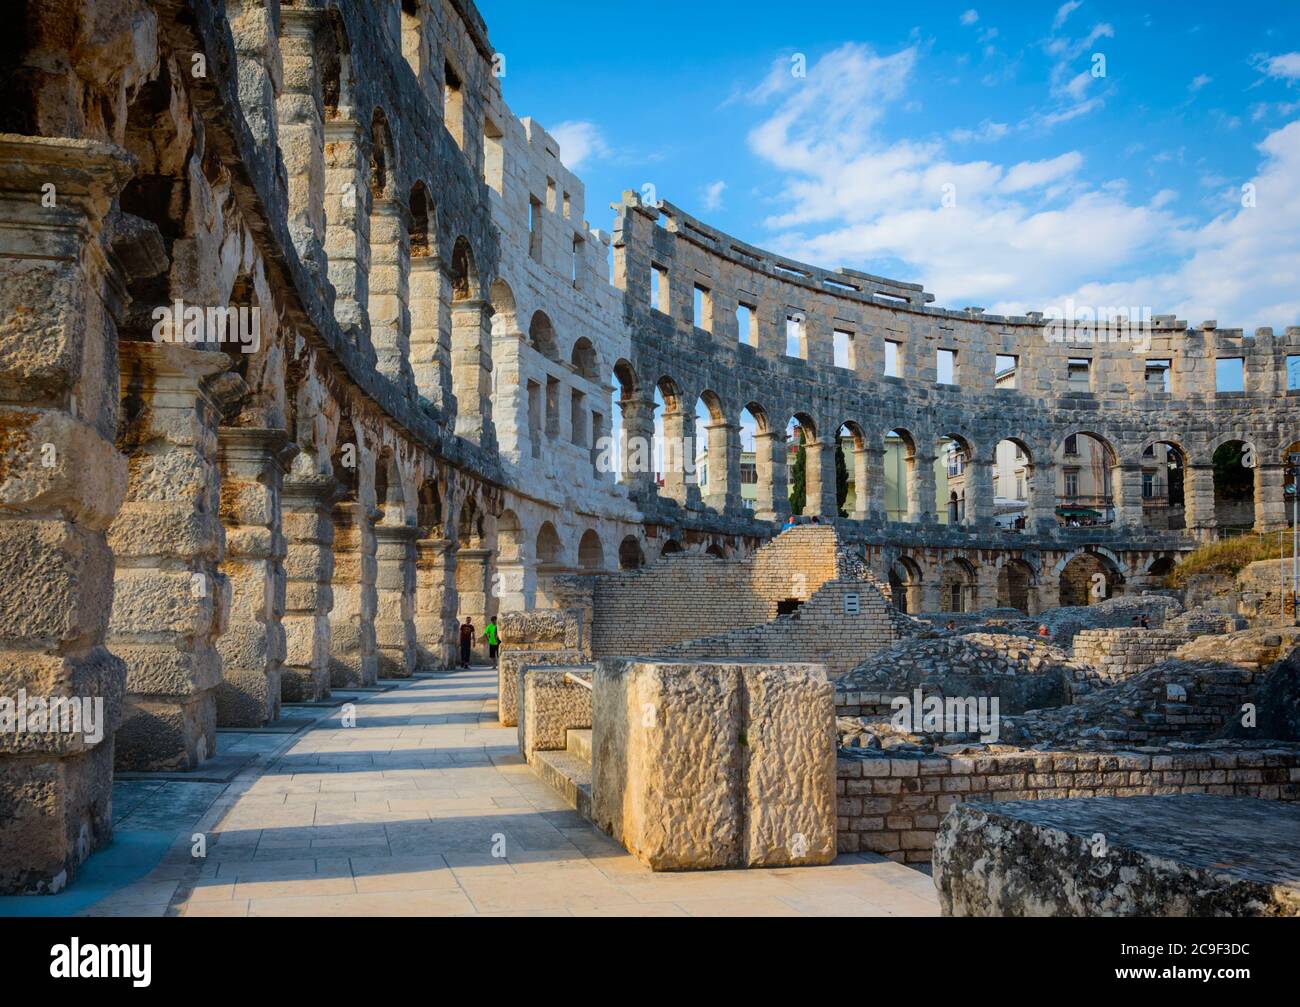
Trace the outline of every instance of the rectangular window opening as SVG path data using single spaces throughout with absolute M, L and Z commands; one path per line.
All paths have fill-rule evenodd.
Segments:
M 795 311 L 787 314 L 786 321 L 786 345 L 785 352 L 787 356 L 807 360 L 806 325 L 805 317 L 801 312 Z
M 937 350 L 936 371 L 936 379 L 939 384 L 957 385 L 957 351 L 943 348 Z
M 833 329 L 833 360 L 834 366 L 847 369 L 854 369 L 856 362 L 854 332 L 842 329 Z
M 739 302 L 736 311 L 738 342 L 756 347 L 758 343 L 757 322 L 757 306 L 750 304 Z
M 712 333 L 712 303 L 711 290 L 696 283 L 693 293 L 693 319 L 695 327 Z
M 1017 388 L 1018 355 L 997 354 L 995 358 L 995 388 Z
M 1217 392 L 1244 392 L 1244 359 L 1240 357 L 1215 358 L 1215 383 Z
M 885 340 L 884 375 L 890 377 L 901 377 L 901 343 L 893 340 Z

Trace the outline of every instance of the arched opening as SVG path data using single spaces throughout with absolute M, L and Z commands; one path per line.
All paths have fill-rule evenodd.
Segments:
M 453 246 L 450 277 L 453 297 L 453 302 L 469 300 L 478 296 L 478 281 L 473 252 L 467 238 L 458 237 Z
M 1059 597 L 1061 606 L 1084 606 L 1104 600 L 1122 592 L 1123 578 L 1112 562 L 1101 553 L 1085 552 L 1076 555 L 1063 567 L 1059 576 Z
M 574 344 L 571 355 L 571 364 L 578 375 L 585 379 L 594 383 L 599 381 L 598 359 L 594 346 L 587 337 L 579 337 Z
M 640 482 L 628 479 L 629 475 L 643 476 L 651 473 L 653 442 L 653 419 L 645 414 L 645 405 L 640 401 L 638 385 L 633 367 L 626 359 L 620 359 L 615 363 L 613 371 L 616 387 L 610 392 L 610 415 L 611 419 L 609 460 L 615 479 L 619 483 Z
M 409 211 L 408 236 L 411 259 L 424 258 L 432 254 L 433 229 L 430 222 L 432 204 L 423 181 L 417 181 L 413 187 L 409 199 Z
M 1032 456 L 1024 442 L 1014 438 L 1005 438 L 997 443 L 994 454 L 994 522 L 1000 528 L 1006 530 L 1024 530 L 1028 527 L 1033 489 L 1034 469 Z
M 705 551 L 707 555 L 722 560 L 726 560 L 726 551 L 722 545 L 715 543 L 708 546 Z
M 967 498 L 974 498 L 974 488 L 971 481 L 970 463 L 974 457 L 974 453 L 968 441 L 956 434 L 935 438 L 935 474 L 937 509 L 940 522 L 953 526 L 963 526 L 973 521 L 974 515 L 967 510 Z
M 1257 463 L 1254 447 L 1247 441 L 1231 440 L 1217 447 L 1212 457 L 1214 486 L 1215 521 L 1221 532 L 1247 531 L 1255 524 L 1255 467 Z
M 687 501 L 688 478 L 693 479 L 694 458 L 682 394 L 671 377 L 665 376 L 657 381 L 655 390 L 654 451 L 655 481 L 664 496 L 684 505 Z
M 372 114 L 370 153 L 370 170 L 369 181 L 372 200 L 393 199 L 393 186 L 395 165 L 391 137 L 385 112 L 380 108 L 376 108 Z
M 624 570 L 634 570 L 644 566 L 645 560 L 640 544 L 635 536 L 628 535 L 621 541 L 619 548 L 619 569 Z
M 445 403 L 449 389 L 441 387 L 447 363 L 438 359 L 442 308 L 440 295 L 441 277 L 437 252 L 437 235 L 436 212 L 427 187 L 417 180 L 410 193 L 408 230 L 410 251 L 409 304 L 410 325 L 409 348 L 412 372 L 418 394 L 428 403 L 441 406 Z
M 921 587 L 922 577 L 919 566 L 909 557 L 900 557 L 891 564 L 889 572 L 889 581 L 891 602 L 896 609 L 904 613 L 916 613 L 921 611 L 922 605 Z
M 593 529 L 589 529 L 584 533 L 579 542 L 578 557 L 578 564 L 580 569 L 588 571 L 599 571 L 604 569 L 604 558 L 603 545 L 597 532 Z
M 1287 445 L 1282 457 L 1283 467 L 1283 492 L 1284 520 L 1288 527 L 1295 525 L 1300 514 L 1300 439 Z
M 561 539 L 551 522 L 545 521 L 540 527 L 536 541 L 536 553 L 538 564 L 542 566 L 557 566 L 563 564 L 563 547 Z
M 417 513 L 416 522 L 421 532 L 421 538 L 441 538 L 443 533 L 443 517 L 441 496 L 435 479 L 429 477 L 420 487 L 417 498 Z
M 917 498 L 915 465 L 916 443 L 912 435 L 904 429 L 894 429 L 885 434 L 883 446 L 883 460 L 886 516 L 888 521 L 905 522 L 914 521 L 919 515 L 920 507 Z
M 692 470 L 687 476 L 697 484 L 703 498 L 712 508 L 724 510 L 729 478 L 728 429 L 725 422 L 725 413 L 719 397 L 712 391 L 704 390 L 696 400 L 694 412 Z
M 680 543 L 673 539 L 668 539 L 661 548 L 660 556 L 665 556 L 674 555 L 682 553 L 683 549 Z
M 772 437 L 764 410 L 757 403 L 751 402 L 742 409 L 739 416 L 739 435 L 741 452 L 739 472 L 741 507 L 768 521 L 776 517 L 773 504 L 777 492 L 774 488 L 775 470 Z
M 791 515 L 802 516 L 809 508 L 808 493 L 810 482 L 808 468 L 810 460 L 808 446 L 817 443 L 816 426 L 806 413 L 795 413 L 786 425 L 786 461 L 788 488 L 788 499 Z
M 530 321 L 529 330 L 529 345 L 536 351 L 551 361 L 558 361 L 558 342 L 553 325 L 545 312 L 539 310 L 534 313 Z
M 1173 570 L 1175 566 L 1175 559 L 1171 556 L 1166 555 L 1158 557 L 1151 562 L 1147 569 L 1148 576 L 1155 578 L 1163 578 L 1169 575 Z
M 852 517 L 862 521 L 868 514 L 868 497 L 866 437 L 860 425 L 853 421 L 846 421 L 840 425 L 836 435 L 835 468 L 837 514 L 841 517 Z
M 1185 506 L 1186 455 L 1180 446 L 1168 441 L 1157 440 L 1145 445 L 1140 457 L 1142 489 L 1143 522 L 1145 527 L 1157 529 L 1178 530 L 1186 527 Z
M 401 481 L 394 454 L 390 449 L 385 448 L 376 460 L 374 482 L 376 508 L 383 512 L 375 523 L 382 525 L 401 525 L 406 523 Z
M 1030 599 L 1032 587 L 1035 579 L 1032 567 L 1023 560 L 1013 558 L 1007 560 L 999 570 L 997 584 L 997 606 L 1001 608 L 1013 608 L 1031 615 Z
M 350 57 L 350 46 L 341 16 L 335 8 L 327 10 L 327 29 L 321 33 L 322 42 L 317 51 L 317 65 L 321 80 L 325 122 L 334 121 L 347 116 L 353 104 L 353 86 Z
M 492 438 L 491 420 L 492 416 L 492 345 L 489 307 L 481 301 L 483 295 L 474 256 L 469 242 L 462 235 L 453 242 L 450 275 L 452 298 L 451 365 L 452 391 L 456 401 L 455 433 L 477 444 L 490 443 Z
M 957 612 L 974 611 L 977 607 L 977 579 L 975 569 L 969 561 L 959 558 L 950 560 L 943 565 L 940 576 L 940 603 L 944 611 Z
M 1067 435 L 1058 446 L 1055 453 L 1057 468 L 1056 495 L 1056 515 L 1059 526 L 1082 527 L 1112 524 L 1115 517 L 1113 489 L 1117 456 L 1111 445 L 1104 439 L 1092 433 L 1078 432 Z
M 523 557 L 523 533 L 521 521 L 513 510 L 507 508 L 497 519 L 497 555 L 499 563 L 519 563 Z

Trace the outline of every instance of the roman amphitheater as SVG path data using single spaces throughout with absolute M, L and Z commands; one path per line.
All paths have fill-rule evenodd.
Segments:
M 503 103 L 501 55 L 471 0 L 42 0 L 7 32 L 0 151 L 0 646 L 0 892 L 77 911 L 154 915 L 608 910 L 995 914 L 1296 915 L 1300 731 L 1288 499 L 1300 440 L 1300 328 L 1243 330 L 1169 316 L 1073 326 L 936 305 L 918 284 L 792 261 L 710 228 L 636 180 L 613 207 L 589 207 L 553 136 Z M 78 895 L 130 836 L 165 836 L 151 862 L 91 903 Z M 73 733 L 53 715 L 55 697 L 102 700 L 102 731 Z M 899 699 L 912 700 L 971 717 L 898 722 Z M 459 632 L 467 616 L 475 627 L 470 669 L 460 669 Z M 503 643 L 494 668 L 482 633 L 492 619 Z

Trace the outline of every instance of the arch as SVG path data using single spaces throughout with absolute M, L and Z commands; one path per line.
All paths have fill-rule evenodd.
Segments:
M 522 524 L 516 513 L 512 509 L 506 508 L 497 519 L 497 557 L 499 562 L 508 563 L 520 562 L 522 555 L 524 542 Z
M 863 428 L 857 421 L 849 419 L 841 423 L 837 429 L 835 441 L 835 467 L 837 512 L 840 517 L 852 517 L 861 521 L 867 517 L 869 492 L 867 456 L 867 438 Z
M 683 548 L 679 542 L 671 538 L 666 540 L 660 551 L 661 556 L 675 555 L 683 553 Z
M 904 613 L 919 612 L 922 607 L 922 572 L 918 564 L 910 556 L 899 556 L 891 562 L 888 578 L 892 603 L 896 609 Z
M 1123 593 L 1124 574 L 1108 550 L 1099 550 L 1077 551 L 1064 558 L 1057 564 L 1059 596 L 1059 602 L 1062 607 L 1073 606 L 1087 606 Z
M 974 565 L 967 559 L 958 557 L 949 560 L 942 565 L 940 572 L 940 606 L 943 611 L 962 612 L 974 611 L 977 606 L 977 575 Z
M 493 337 L 499 337 L 518 332 L 517 310 L 515 297 L 509 284 L 504 278 L 496 277 L 490 287 L 490 299 L 493 311 L 491 322 Z
M 1138 463 L 1141 473 L 1141 490 L 1144 527 L 1172 530 L 1180 530 L 1186 528 L 1186 489 L 1187 455 L 1181 444 L 1166 437 L 1157 436 L 1146 441 L 1138 455 Z
M 619 388 L 620 400 L 625 401 L 632 399 L 636 394 L 639 388 L 635 370 L 631 363 L 625 359 L 620 358 L 614 365 L 613 373 Z
M 421 530 L 422 538 L 438 538 L 442 536 L 443 513 L 442 500 L 436 479 L 429 477 L 421 484 L 417 496 L 417 505 L 416 524 Z
M 385 446 L 376 459 L 374 477 L 375 507 L 383 512 L 377 523 L 388 525 L 400 525 L 406 523 L 405 506 L 401 476 L 393 450 Z
M 327 121 L 337 120 L 346 116 L 353 105 L 354 86 L 352 76 L 350 45 L 343 19 L 336 8 L 330 7 L 326 13 L 326 31 L 322 32 L 323 42 L 317 53 L 318 70 L 321 80 L 324 117 Z
M 433 220 L 433 206 L 426 187 L 423 181 L 417 181 L 412 188 L 408 203 L 409 212 L 408 231 L 410 254 L 412 259 L 427 258 L 433 255 L 436 238 L 436 226 Z
M 966 436 L 956 433 L 946 433 L 935 438 L 935 461 L 936 499 L 944 502 L 939 514 L 939 522 L 954 526 L 965 525 L 974 519 L 973 509 L 969 510 L 966 506 L 968 497 L 973 501 L 975 495 L 969 468 L 976 455 L 973 445 Z
M 468 494 L 463 503 L 457 521 L 457 540 L 460 547 L 475 548 L 480 547 L 485 537 L 484 516 L 474 495 Z
M 790 514 L 797 516 L 802 515 L 808 507 L 808 492 L 809 482 L 807 468 L 809 458 L 807 446 L 818 443 L 816 423 L 807 412 L 795 412 L 786 423 L 785 440 L 787 479 L 787 496 Z
M 594 383 L 599 383 L 598 357 L 591 340 L 584 336 L 577 339 L 574 343 L 570 358 L 571 363 L 577 373 L 585 379 Z
M 1007 559 L 999 565 L 997 584 L 997 606 L 1003 608 L 1015 608 L 1027 614 L 1034 614 L 1031 604 L 1032 590 L 1037 584 L 1037 575 L 1032 566 L 1023 559 L 1013 557 Z
M 1057 467 L 1055 512 L 1058 524 L 1065 526 L 1109 525 L 1115 521 L 1114 487 L 1117 480 L 1118 455 L 1110 439 L 1091 431 L 1080 430 L 1064 435 L 1053 454 Z
M 712 543 L 705 550 L 705 554 L 724 561 L 727 557 L 725 548 L 721 545 L 717 543 Z
M 707 502 L 718 510 L 724 509 L 729 477 L 731 444 L 725 427 L 726 413 L 721 398 L 713 391 L 704 389 L 695 400 L 690 458 L 692 462 L 688 471 L 689 478 L 710 498 Z
M 372 115 L 370 134 L 370 169 L 369 182 L 372 199 L 392 199 L 396 172 L 396 161 L 386 114 L 382 108 L 376 107 Z
M 641 546 L 636 537 L 629 535 L 624 538 L 620 544 L 618 553 L 619 559 L 619 569 L 624 570 L 633 570 L 644 566 L 645 561 Z
M 1256 511 L 1255 482 L 1255 467 L 1262 459 L 1256 458 L 1252 442 L 1226 435 L 1214 450 L 1211 458 L 1213 470 L 1215 524 L 1222 531 L 1244 530 L 1254 526 Z
M 1035 468 L 1033 454 L 1026 440 L 1016 435 L 997 440 L 993 449 L 993 518 L 996 525 L 1003 529 L 1023 530 L 1028 527 L 1035 487 Z
M 1293 464 L 1291 459 L 1300 455 L 1300 439 L 1289 442 L 1282 451 L 1281 460 L 1283 468 L 1282 475 L 1282 494 L 1283 524 L 1289 527 L 1295 524 L 1300 513 L 1300 493 L 1292 489 L 1300 485 L 1300 466 Z
M 1169 554 L 1165 554 L 1154 558 L 1148 565 L 1145 572 L 1148 576 L 1162 578 L 1173 572 L 1176 562 L 1175 557 Z
M 584 570 L 598 571 L 604 569 L 604 550 L 599 534 L 593 529 L 588 529 L 581 537 L 578 548 L 578 566 Z
M 886 520 L 906 523 L 916 520 L 924 509 L 918 497 L 916 463 L 917 440 L 906 428 L 897 427 L 886 431 L 883 440 L 884 491 Z
M 549 360 L 558 361 L 558 341 L 551 321 L 544 311 L 538 310 L 532 315 L 529 326 L 529 342 L 533 349 L 540 353 Z
M 539 530 L 536 540 L 536 556 L 539 566 L 560 566 L 564 564 L 563 543 L 553 524 L 549 521 L 544 521 Z
M 784 486 L 776 487 L 777 475 L 770 426 L 766 412 L 759 403 L 751 401 L 742 408 L 738 417 L 740 449 L 739 490 L 741 507 L 764 520 L 774 520 L 777 516 L 774 509 L 774 501 L 784 494 Z
M 473 252 L 468 240 L 461 236 L 456 238 L 453 247 L 450 276 L 453 302 L 477 299 L 480 293 L 479 282 Z

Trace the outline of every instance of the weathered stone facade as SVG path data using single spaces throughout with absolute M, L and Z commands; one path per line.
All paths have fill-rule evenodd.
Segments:
M 214 753 L 217 727 L 271 724 L 281 705 L 453 663 L 459 620 L 583 604 L 572 575 L 602 573 L 628 597 L 688 571 L 701 597 L 680 596 L 656 623 L 638 605 L 592 604 L 581 652 L 636 655 L 759 626 L 750 636 L 709 645 L 785 659 L 791 635 L 778 606 L 793 600 L 831 663 L 851 581 L 920 610 L 1014 604 L 1036 614 L 1097 572 L 1106 595 L 1148 585 L 1194 541 L 1217 534 L 1211 459 L 1219 444 L 1245 440 L 1257 448 L 1255 526 L 1281 524 L 1281 449 L 1295 437 L 1296 399 L 1285 396 L 1285 355 L 1300 345 L 1300 329 L 1254 335 L 1160 319 L 1148 351 L 1048 342 L 1038 320 L 938 309 L 917 285 L 791 263 L 725 236 L 677 210 L 622 199 L 609 236 L 585 221 L 585 190 L 544 128 L 505 106 L 487 29 L 470 0 L 107 0 L 23 5 L 0 110 L 0 412 L 2 693 L 103 699 L 106 731 L 99 741 L 37 731 L 0 737 L 0 890 L 56 890 L 108 835 L 111 768 L 192 769 Z M 806 511 L 860 552 L 870 580 L 845 571 L 841 555 L 799 583 L 755 554 L 788 511 L 786 419 L 804 431 Z M 1055 445 L 1073 431 L 1097 435 L 1112 446 L 1115 523 L 1065 528 L 1054 519 Z M 1187 459 L 1185 530 L 1159 530 L 1143 519 L 1141 457 L 1152 442 L 1177 444 Z M 691 443 L 695 401 L 709 405 L 710 481 L 631 463 L 639 439 L 653 439 L 656 389 L 663 398 L 665 439 Z M 991 467 L 1000 439 L 1023 446 L 1033 473 L 1028 527 L 1011 533 L 994 525 Z M 933 511 L 933 456 L 938 437 L 958 440 L 967 456 L 967 521 L 944 525 Z M 880 444 L 895 429 L 908 445 L 907 521 L 886 521 Z M 757 508 L 741 503 L 738 422 L 744 406 L 758 419 Z M 841 424 L 850 431 L 857 500 L 848 517 L 837 515 L 834 449 Z M 878 649 L 900 628 L 873 593 L 862 608 L 862 646 Z M 1213 358 L 1245 357 L 1246 392 L 1215 393 Z M 719 556 L 754 568 L 739 595 L 701 568 Z M 785 356 L 781 344 L 788 310 L 804 319 L 804 360 Z M 1094 362 L 1088 391 L 1068 389 L 1066 357 L 1087 351 Z M 1171 360 L 1172 392 L 1147 390 L 1143 359 Z M 960 354 L 960 383 L 936 384 L 935 348 Z M 994 387 L 995 355 L 1018 356 L 1017 388 Z M 833 367 L 831 332 L 852 330 L 853 366 Z M 624 464 L 607 464 L 615 408 L 621 413 Z M 690 309 L 695 284 L 707 287 L 710 322 L 696 326 Z M 882 376 L 886 339 L 897 344 L 902 376 Z M 738 304 L 752 305 L 753 343 L 732 322 Z M 681 551 L 625 583 L 611 575 Z M 817 531 L 782 534 L 772 557 Z M 651 267 L 661 270 L 658 308 L 649 305 Z M 716 591 L 718 607 L 702 617 L 700 598 Z

